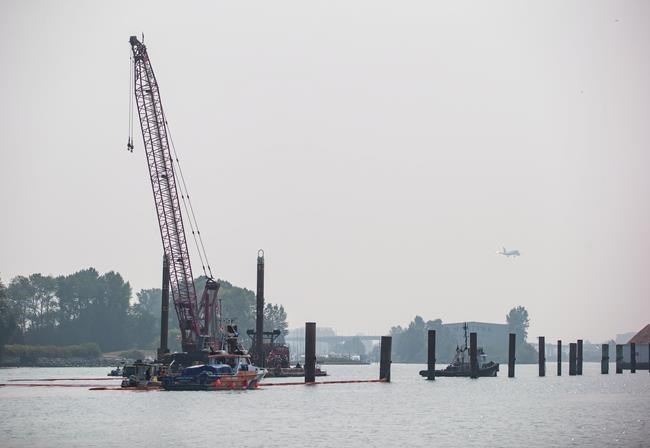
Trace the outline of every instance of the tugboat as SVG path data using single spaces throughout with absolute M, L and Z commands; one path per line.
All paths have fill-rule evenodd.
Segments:
M 112 369 L 107 375 L 107 376 L 118 377 L 122 377 L 123 375 L 123 368 L 125 364 L 126 363 L 122 363 L 121 367 L 119 364 L 115 369 Z
M 435 370 L 435 377 L 471 377 L 469 350 L 467 343 L 467 323 L 464 327 L 465 344 L 461 347 L 457 346 L 455 355 L 451 363 L 444 370 Z M 478 348 L 477 352 L 478 362 L 478 377 L 496 377 L 499 370 L 499 364 L 492 361 L 487 362 L 487 357 L 482 348 Z M 424 377 L 428 377 L 428 370 L 421 370 L 419 374 Z

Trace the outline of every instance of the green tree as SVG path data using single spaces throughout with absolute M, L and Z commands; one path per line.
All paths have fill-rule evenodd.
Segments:
M 18 330 L 18 326 L 16 321 L 16 317 L 7 293 L 7 289 L 0 278 L 0 360 L 2 357 L 4 345 L 12 341 L 14 336 Z
M 400 326 L 391 328 L 391 334 L 393 337 L 393 343 L 395 356 L 394 357 L 397 362 L 424 362 L 426 351 L 425 341 L 426 343 L 426 336 L 427 324 L 421 316 L 417 316 L 410 322 L 408 327 L 404 329 Z
M 288 330 L 287 313 L 282 305 L 267 303 L 264 309 L 264 327 L 265 331 L 281 330 L 281 340 L 288 334 Z
M 11 281 L 7 292 L 11 308 L 18 322 L 22 338 L 32 343 L 50 342 L 57 324 L 58 304 L 56 296 L 56 282 L 54 278 L 36 273 L 28 277 L 18 276 Z
M 506 318 L 507 323 L 509 327 L 509 331 L 517 335 L 517 339 L 523 342 L 527 340 L 528 331 L 529 323 L 529 316 L 527 310 L 522 306 L 518 306 L 511 309 Z
M 129 346 L 129 302 L 131 295 L 131 287 L 118 272 L 111 271 L 101 276 L 94 268 L 89 268 L 70 275 L 58 277 L 56 293 L 58 300 L 58 315 L 59 325 L 56 334 L 57 343 L 70 344 L 92 342 L 96 343 L 105 351 L 121 349 Z
M 153 288 L 149 289 L 142 289 L 136 294 L 137 300 L 136 306 L 143 312 L 147 312 L 153 315 L 160 315 L 161 310 L 162 290 L 159 288 Z M 173 310 L 173 303 L 170 303 L 170 305 Z
M 129 303 L 132 292 L 129 283 L 124 281 L 121 275 L 113 271 L 106 273 L 98 279 L 101 292 L 97 300 L 88 310 L 95 327 L 93 340 L 88 341 L 98 343 L 105 352 L 119 349 L 129 345 L 128 330 L 128 317 Z
M 9 301 L 10 307 L 16 317 L 17 322 L 21 335 L 24 335 L 27 331 L 31 324 L 29 311 L 30 307 L 31 299 L 35 293 L 34 289 L 28 277 L 22 276 L 15 276 L 10 282 L 6 292 Z
M 31 324 L 30 333 L 35 337 L 42 336 L 45 331 L 50 335 L 57 323 L 58 301 L 56 295 L 56 280 L 50 276 L 45 276 L 37 273 L 29 276 L 29 280 L 33 294 L 29 303 L 29 309 Z
M 150 349 L 157 348 L 159 345 L 161 302 L 162 298 L 162 290 L 158 288 L 142 289 L 136 294 L 137 302 L 133 303 L 128 309 L 129 321 L 129 340 L 130 348 Z M 178 326 L 173 303 L 170 303 L 169 321 L 168 328 L 173 329 Z
M 157 347 L 159 343 L 159 338 L 160 326 L 159 319 L 136 304 L 128 308 L 128 317 L 127 332 L 129 336 L 126 347 L 121 348 L 127 348 L 152 349 Z
M 98 316 L 91 317 L 91 308 L 100 300 L 102 284 L 99 280 L 99 273 L 92 267 L 69 275 L 57 277 L 57 294 L 59 305 L 59 343 L 68 344 L 83 342 L 88 342 L 88 332 L 93 332 L 94 321 Z

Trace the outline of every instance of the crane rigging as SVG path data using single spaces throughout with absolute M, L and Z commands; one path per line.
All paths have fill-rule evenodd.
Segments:
M 220 349 L 224 339 L 220 323 L 220 312 L 217 297 L 219 285 L 213 278 L 190 200 L 163 109 L 158 85 L 145 45 L 135 36 L 131 36 L 133 92 L 138 113 L 142 134 L 164 254 L 169 261 L 169 279 L 172 296 L 180 327 L 182 349 L 186 352 L 196 352 L 205 348 Z M 181 207 L 182 202 L 201 259 L 203 270 L 208 278 L 199 303 L 197 299 Z M 174 160 L 178 166 L 181 182 L 177 182 L 174 167 Z M 128 148 L 132 152 L 133 142 L 130 134 Z M 207 263 L 208 272 L 204 269 Z

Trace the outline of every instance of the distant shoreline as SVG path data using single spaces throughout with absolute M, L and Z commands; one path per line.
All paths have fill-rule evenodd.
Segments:
M 32 360 L 25 360 L 6 358 L 0 362 L 0 368 L 8 368 L 31 367 L 37 368 L 56 367 L 114 367 L 122 363 L 124 361 L 110 358 L 96 358 L 92 359 L 76 358 L 39 358 Z

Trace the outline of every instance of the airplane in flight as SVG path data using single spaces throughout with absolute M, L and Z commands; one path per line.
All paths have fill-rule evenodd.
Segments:
M 506 250 L 505 246 L 504 248 L 503 246 L 502 251 L 497 251 L 496 253 L 500 255 L 503 255 L 509 258 L 510 257 L 516 257 L 521 255 L 519 251 L 520 250 Z

